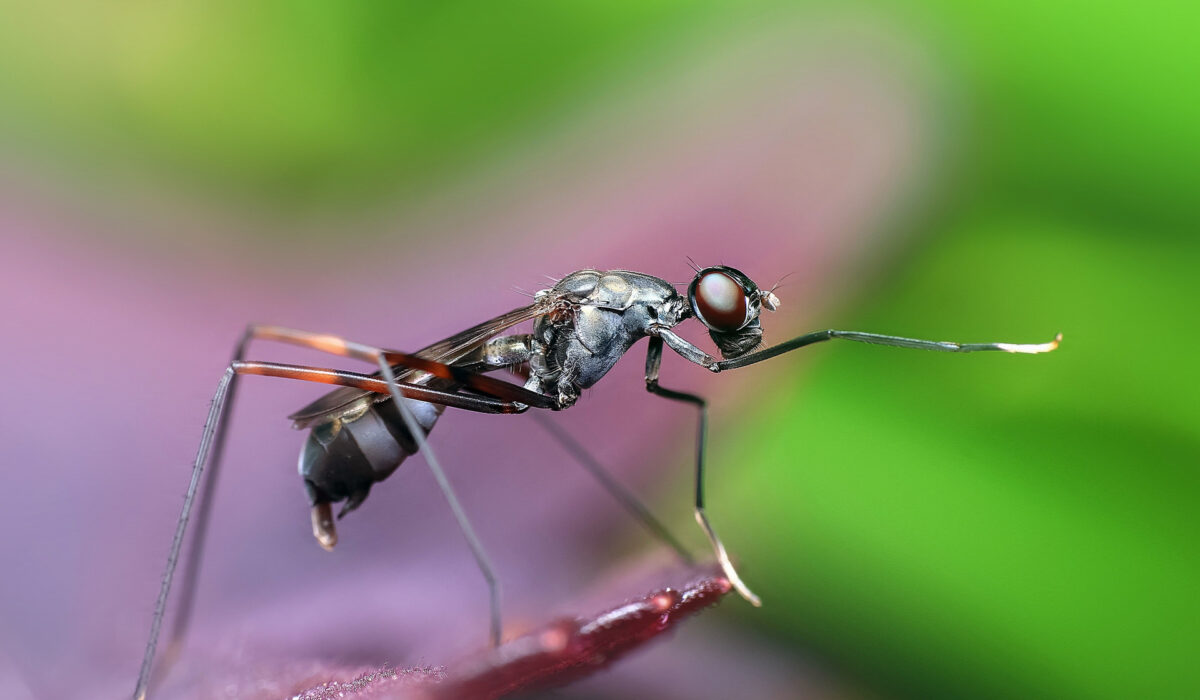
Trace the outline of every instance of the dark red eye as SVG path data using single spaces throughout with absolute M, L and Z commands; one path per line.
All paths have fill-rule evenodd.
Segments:
M 750 316 L 749 300 L 746 290 L 735 278 L 723 272 L 714 270 L 704 273 L 693 281 L 691 290 L 696 314 L 705 325 L 718 332 L 733 332 L 745 326 Z

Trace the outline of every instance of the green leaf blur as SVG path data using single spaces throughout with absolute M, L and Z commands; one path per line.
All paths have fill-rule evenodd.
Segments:
M 70 159 L 71 167 L 166 172 L 173 180 L 234 199 L 277 208 L 363 202 L 432 185 L 506 141 L 539 128 L 615 68 L 623 66 L 679 28 L 686 16 L 677 0 L 640 3 L 412 3 L 352 4 L 317 2 L 219 3 L 194 5 L 131 3 L 118 6 L 72 3 L 72 8 L 32 4 L 5 8 L 0 37 L 0 94 L 7 95 L 0 112 L 12 130 Z
M 1189 360 L 1200 334 L 1180 300 L 1193 288 L 1195 251 L 1024 219 L 993 214 L 952 228 L 945 242 L 909 263 L 866 312 L 849 315 L 839 326 L 938 338 L 1043 340 L 1061 329 L 1066 334 L 1062 349 L 1043 357 L 919 353 L 846 344 L 815 349 L 804 371 L 788 370 L 771 397 L 736 426 L 721 426 L 716 436 L 770 435 L 772 439 L 717 443 L 716 513 L 773 614 L 762 617 L 780 636 L 828 650 L 859 672 L 882 675 L 881 685 L 926 697 L 1187 697 L 1195 687 L 1195 582 L 1200 575 L 1194 509 L 1200 492 L 1200 408 L 1194 396 L 1200 373 Z M 1113 282 L 1131 279 L 1155 280 L 1138 288 Z
M 1061 3 L 1021 6 L 948 4 L 933 14 L 970 95 L 966 155 L 939 208 L 920 222 L 924 243 L 896 261 L 882 280 L 866 281 L 857 311 L 846 309 L 827 326 L 940 339 L 1042 341 L 1062 330 L 1064 346 L 1051 356 L 947 356 L 843 344 L 811 349 L 806 364 L 785 369 L 771 398 L 716 433 L 714 514 L 772 613 L 759 619 L 773 634 L 824 654 L 892 692 L 915 697 L 1180 698 L 1200 695 L 1194 652 L 1200 645 L 1196 505 L 1200 500 L 1200 372 L 1192 358 L 1200 336 L 1196 317 L 1200 131 L 1195 8 Z

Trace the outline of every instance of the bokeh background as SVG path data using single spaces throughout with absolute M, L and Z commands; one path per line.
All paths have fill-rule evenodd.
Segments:
M 770 342 L 824 326 L 965 341 L 1042 342 L 1062 330 L 1065 346 L 1051 356 L 943 355 L 834 343 L 718 377 L 669 357 L 662 382 L 713 398 L 710 513 L 766 607 L 731 600 L 641 656 L 556 697 L 1186 698 L 1200 695 L 1196 500 L 1200 496 L 1199 301 L 1200 121 L 1198 13 L 1191 3 L 709 3 L 651 2 L 386 4 L 270 3 L 5 4 L 0 12 L 0 306 L 4 320 L 3 505 L 0 511 L 0 695 L 12 698 L 119 698 L 132 689 L 165 553 L 210 395 L 239 330 L 251 319 L 290 325 L 413 349 L 515 306 L 554 277 L 585 267 L 630 268 L 687 283 L 687 260 L 735 265 L 766 286 L 783 277 L 781 310 L 763 321 Z M 419 459 L 406 465 L 341 526 L 342 542 L 332 556 L 313 545 L 294 459 L 302 440 L 282 417 L 321 391 L 301 384 L 250 379 L 240 396 L 188 653 L 165 696 L 280 696 L 344 665 L 447 663 L 484 643 L 486 598 L 465 548 Z M 533 626 L 585 596 L 641 593 L 605 586 L 615 573 L 668 561 L 528 418 L 446 414 L 432 438 L 499 568 L 512 628 Z M 560 420 L 704 552 L 689 513 L 692 413 L 644 393 L 637 351 Z M 252 357 L 317 364 L 327 359 L 263 345 Z M 708 345 L 698 325 L 683 333 Z

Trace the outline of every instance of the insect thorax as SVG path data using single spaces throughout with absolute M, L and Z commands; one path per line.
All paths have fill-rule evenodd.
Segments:
M 535 323 L 532 368 L 544 391 L 556 392 L 563 407 L 573 404 L 581 390 L 597 383 L 639 339 L 646 336 L 651 325 L 673 327 L 683 318 L 685 304 L 672 285 L 659 278 L 635 272 L 583 270 L 564 277 L 554 288 L 543 292 L 561 297 L 568 304 L 562 312 L 543 316 Z

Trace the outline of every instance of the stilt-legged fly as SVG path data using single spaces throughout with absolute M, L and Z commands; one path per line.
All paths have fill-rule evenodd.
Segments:
M 761 350 L 760 310 L 777 310 L 779 299 L 733 267 L 717 266 L 697 269 L 684 297 L 670 283 L 650 275 L 624 270 L 575 272 L 536 294 L 532 304 L 501 315 L 411 354 L 367 345 L 338 337 L 257 324 L 246 329 L 216 390 L 203 432 L 163 577 L 134 697 L 145 697 L 172 580 L 203 471 L 211 454 L 210 483 L 216 478 L 224 443 L 224 429 L 239 374 L 278 377 L 341 386 L 290 416 L 296 428 L 310 429 L 298 463 L 311 506 L 313 535 L 326 550 L 338 542 L 331 505 L 342 502 L 339 518 L 363 504 L 372 485 L 386 478 L 410 455 L 421 452 L 456 518 L 490 591 L 490 642 L 499 644 L 501 629 L 498 585 L 485 551 L 425 438 L 446 406 L 486 413 L 520 413 L 532 409 L 557 411 L 572 407 L 583 390 L 595 385 L 638 340 L 648 336 L 645 379 L 649 393 L 697 406 L 699 418 L 693 511 L 725 576 L 744 599 L 756 606 L 761 602 L 741 579 L 705 513 L 703 483 L 707 404 L 702 397 L 660 386 L 659 373 L 664 345 L 685 359 L 715 373 L 744 367 L 812 344 L 834 339 L 945 352 L 1000 351 L 1033 354 L 1054 350 L 1062 336 L 1041 344 L 939 342 L 852 331 L 821 330 Z M 366 362 L 378 367 L 373 374 L 242 359 L 250 340 L 274 340 Z M 540 421 L 630 511 L 686 561 L 689 555 L 635 498 L 607 475 L 595 460 L 555 424 Z M 197 515 L 198 527 L 185 574 L 179 612 L 172 632 L 168 664 L 186 630 L 211 499 L 205 498 Z M 723 359 L 716 359 L 672 330 L 691 316 L 706 326 Z M 486 375 L 493 370 L 528 368 L 524 386 Z M 503 335 L 504 330 L 533 320 L 532 333 Z

